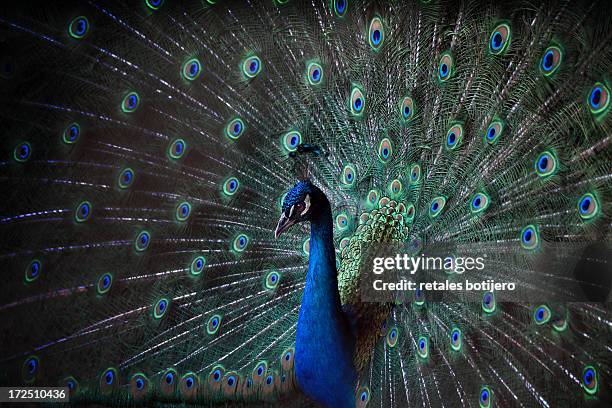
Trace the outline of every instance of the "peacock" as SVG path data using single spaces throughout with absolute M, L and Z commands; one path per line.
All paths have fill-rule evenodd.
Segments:
M 72 404 L 105 406 L 544 407 L 609 406 L 612 402 L 611 226 L 612 204 L 612 123 L 611 119 L 612 15 L 607 1 L 367 0 L 129 0 L 91 0 L 0 5 L 1 92 L 0 315 L 1 326 L 0 385 L 66 387 Z M 377 245 L 399 245 L 416 255 L 446 245 L 454 257 L 485 250 L 489 256 L 482 271 L 439 271 L 445 280 L 511 280 L 524 290 L 538 290 L 537 299 L 511 298 L 496 290 L 465 292 L 410 290 L 403 299 L 372 301 L 364 296 L 366 252 Z

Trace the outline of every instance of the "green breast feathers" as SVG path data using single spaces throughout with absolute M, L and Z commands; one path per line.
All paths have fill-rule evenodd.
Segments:
M 355 233 L 342 248 L 341 257 L 341 264 L 338 274 L 338 284 L 342 303 L 356 326 L 356 341 L 355 364 L 358 371 L 363 369 L 372 355 L 373 350 L 377 342 L 385 334 L 384 325 L 394 304 L 388 303 L 371 303 L 362 301 L 360 293 L 361 280 L 360 271 L 360 262 L 364 259 L 361 255 L 365 243 L 404 242 L 408 242 L 410 226 L 415 214 L 415 209 L 413 205 L 394 201 L 386 197 L 379 199 L 378 208 L 362 214 L 359 219 L 360 224 L 357 228 Z

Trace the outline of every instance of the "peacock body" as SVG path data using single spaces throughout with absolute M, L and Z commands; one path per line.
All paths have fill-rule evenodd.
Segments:
M 136 2 L 95 2 L 0 8 L 2 128 L 0 228 L 2 232 L 0 306 L 2 333 L 0 385 L 68 386 L 72 402 L 113 406 L 216 405 L 456 407 L 606 406 L 610 401 L 612 319 L 610 312 L 610 215 L 612 164 L 610 108 L 611 30 L 607 3 L 444 1 L 184 1 L 145 0 Z M 541 301 L 500 301 L 496 292 L 480 291 L 476 302 L 458 295 L 440 302 L 417 290 L 407 302 L 366 302 L 362 296 L 364 254 L 369 245 L 404 244 L 420 249 L 450 243 L 457 253 L 484 250 L 511 258 L 497 258 L 473 278 L 508 278 L 526 286 L 545 280 L 538 267 L 542 254 L 556 253 L 573 271 L 567 280 L 585 290 L 582 301 Z M 541 284 L 544 298 L 559 289 Z M 446 279 L 464 279 L 453 272 Z

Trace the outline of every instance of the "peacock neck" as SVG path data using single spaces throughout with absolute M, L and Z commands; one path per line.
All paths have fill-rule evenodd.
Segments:
M 340 298 L 338 290 L 335 251 L 333 239 L 333 225 L 331 208 L 327 202 L 316 219 L 311 220 L 311 226 L 309 268 L 306 280 L 306 287 L 311 290 L 313 294 L 318 294 L 317 301 L 324 304 L 341 313 L 341 307 Z
M 338 288 L 335 253 L 333 242 L 333 226 L 331 209 L 328 202 L 311 222 L 310 252 L 308 272 L 298 320 L 296 343 L 296 376 L 301 389 L 310 397 L 325 406 L 343 407 L 354 406 L 354 384 L 356 375 L 353 364 L 354 339 L 346 318 L 342 310 Z

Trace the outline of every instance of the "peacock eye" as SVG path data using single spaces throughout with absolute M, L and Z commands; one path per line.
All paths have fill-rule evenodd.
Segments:
M 595 217 L 599 212 L 599 204 L 597 200 L 594 195 L 590 193 L 586 193 L 579 199 L 578 206 L 579 213 L 581 218 L 586 220 Z
M 247 78 L 251 79 L 255 77 L 260 73 L 262 65 L 261 61 L 259 57 L 254 55 L 247 58 L 243 61 L 242 68 L 243 73 Z
M 547 305 L 540 305 L 535 309 L 534 314 L 534 319 L 537 325 L 541 325 L 546 323 L 550 320 L 551 316 L 551 312 Z
M 448 131 L 446 138 L 446 148 L 449 150 L 453 150 L 457 148 L 460 144 L 462 139 L 463 133 L 463 128 L 461 124 L 454 124 Z
M 407 96 L 401 100 L 399 105 L 400 109 L 401 116 L 403 123 L 408 123 L 413 119 L 414 115 L 415 106 L 414 101 L 411 97 Z
M 226 135 L 231 139 L 236 140 L 243 134 L 245 126 L 243 121 L 239 118 L 235 118 L 229 122 L 226 126 L 225 131 Z
M 103 295 L 109 291 L 111 287 L 112 283 L 112 275 L 109 273 L 105 273 L 99 277 L 97 283 L 96 288 L 97 292 L 99 295 Z
M 344 17 L 345 14 L 347 9 L 347 5 L 348 1 L 344 0 L 335 0 L 334 2 L 334 6 L 335 12 L 338 17 Z
M 364 93 L 360 86 L 354 85 L 351 91 L 351 94 L 349 100 L 349 110 L 352 115 L 356 117 L 359 117 L 363 115 L 365 109 L 366 101 Z
M 433 218 L 437 217 L 441 212 L 446 202 L 446 198 L 441 196 L 434 198 L 431 203 L 429 215 Z
M 70 36 L 76 39 L 80 39 L 84 38 L 87 34 L 89 30 L 90 26 L 88 19 L 84 16 L 79 16 L 72 20 L 69 25 L 68 30 Z
M 392 143 L 391 142 L 388 138 L 383 138 L 379 145 L 378 151 L 378 155 L 381 162 L 385 163 L 389 161 L 392 155 L 393 151 Z
M 528 225 L 522 229 L 520 237 L 521 237 L 521 246 L 525 249 L 532 250 L 536 248 L 539 244 L 539 232 L 535 225 Z
M 598 389 L 598 375 L 597 371 L 594 367 L 589 365 L 584 368 L 583 373 L 583 380 L 581 384 L 584 391 L 590 395 L 594 395 Z
M 553 174 L 557 167 L 557 160 L 555 156 L 552 152 L 548 151 L 543 151 L 537 158 L 535 164 L 535 169 L 538 176 L 542 177 L 546 177 Z
M 454 63 L 452 55 L 446 51 L 441 57 L 439 62 L 438 73 L 438 77 L 440 81 L 444 82 L 448 80 L 452 76 L 454 68 Z
M 497 55 L 504 53 L 507 49 L 509 45 L 511 37 L 511 30 L 509 24 L 500 24 L 495 28 L 491 34 L 489 44 L 489 50 L 492 54 Z
M 374 51 L 378 51 L 382 45 L 384 38 L 384 28 L 381 19 L 376 17 L 370 22 L 369 33 L 369 43 L 371 47 Z
M 488 386 L 483 386 L 480 392 L 479 405 L 482 408 L 488 408 L 492 406 L 492 401 L 491 403 L 492 398 L 491 391 Z
M 599 114 L 605 112 L 609 105 L 609 90 L 603 83 L 598 82 L 594 84 L 589 93 L 588 101 L 590 110 L 594 114 Z
M 321 83 L 323 72 L 322 66 L 319 63 L 313 62 L 307 66 L 307 78 L 310 85 L 317 85 Z
M 184 78 L 190 81 L 197 79 L 200 74 L 201 70 L 201 64 L 198 59 L 193 58 L 184 63 L 182 70 L 182 74 Z
M 451 348 L 456 351 L 460 351 L 462 344 L 461 334 L 461 330 L 458 328 L 453 328 L 452 332 L 451 333 Z
M 486 292 L 483 297 L 483 298 L 481 306 L 484 312 L 489 314 L 494 312 L 496 309 L 496 304 L 495 295 L 491 292 Z
M 485 194 L 480 192 L 475 194 L 472 198 L 471 205 L 471 209 L 472 213 L 478 213 L 483 211 L 488 207 L 489 203 L 489 197 Z
M 138 108 L 141 102 L 140 97 L 137 93 L 132 91 L 125 95 L 122 101 L 121 105 L 121 109 L 126 113 L 131 113 L 135 112 Z
M 289 152 L 295 152 L 298 148 L 302 141 L 302 136 L 300 132 L 294 130 L 288 132 L 284 134 L 281 140 L 283 147 Z
M 554 74 L 560 66 L 563 58 L 563 52 L 559 47 L 555 46 L 549 46 L 545 51 L 541 59 L 540 68 L 542 73 L 546 76 L 550 76 Z
M 485 134 L 485 138 L 488 143 L 490 144 L 494 144 L 502 133 L 504 127 L 503 123 L 499 120 L 493 120 L 489 125 Z

